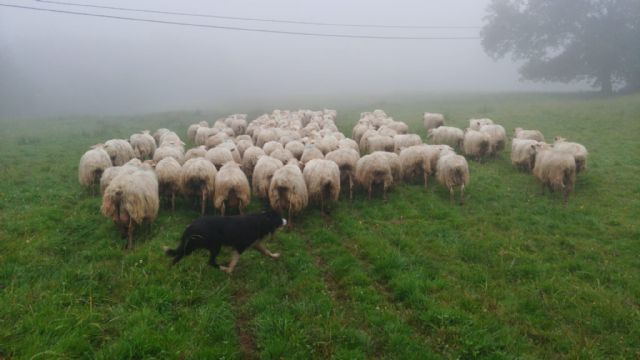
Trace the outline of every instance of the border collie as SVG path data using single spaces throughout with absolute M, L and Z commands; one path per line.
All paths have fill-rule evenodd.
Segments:
M 179 246 L 175 249 L 164 248 L 167 256 L 173 257 L 173 265 L 197 249 L 208 249 L 210 253 L 209 264 L 231 274 L 235 267 L 242 252 L 251 247 L 265 255 L 275 259 L 281 254 L 271 252 L 260 242 L 268 233 L 272 236 L 277 228 L 286 225 L 287 221 L 279 216 L 275 211 L 269 210 L 258 213 L 232 216 L 203 216 L 191 223 L 184 231 Z M 234 250 L 228 267 L 216 264 L 216 258 L 223 246 L 231 246 Z

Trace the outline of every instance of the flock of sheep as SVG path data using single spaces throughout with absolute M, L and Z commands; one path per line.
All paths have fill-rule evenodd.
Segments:
M 166 129 L 159 129 L 152 135 L 147 131 L 132 135 L 129 140 L 113 139 L 94 146 L 82 156 L 79 166 L 79 182 L 92 190 L 98 183 L 103 197 L 101 212 L 114 221 L 131 246 L 134 227 L 157 216 L 161 197 L 174 209 L 176 194 L 191 198 L 199 203 L 203 215 L 209 202 L 224 215 L 231 209 L 236 209 L 241 215 L 253 196 L 269 202 L 272 208 L 291 218 L 306 208 L 310 201 L 318 203 L 323 211 L 327 205 L 338 200 L 342 188 L 352 200 L 354 185 L 364 187 L 370 199 L 375 188 L 379 186 L 385 200 L 389 188 L 401 181 L 423 181 L 426 189 L 430 175 L 435 173 L 437 181 L 448 189 L 453 203 L 455 187 L 460 189 L 460 202 L 464 203 L 464 188 L 469 184 L 469 169 L 465 157 L 457 154 L 456 150 L 479 161 L 504 149 L 507 139 L 505 128 L 489 119 L 471 119 L 467 130 L 445 126 L 443 114 L 424 113 L 424 123 L 431 145 L 424 144 L 419 134 L 409 134 L 407 124 L 393 119 L 381 110 L 362 113 L 349 138 L 340 132 L 335 123 L 337 113 L 333 110 L 313 111 L 309 110 L 287 111 L 276 110 L 247 123 L 245 114 L 235 114 L 217 121 L 211 126 L 205 121 L 189 126 L 186 137 L 196 146 L 185 152 L 185 144 L 176 133 Z M 530 171 L 542 182 L 543 187 L 563 191 L 565 202 L 574 185 L 576 172 L 586 169 L 587 150 L 582 145 L 557 138 L 553 146 L 545 143 L 540 131 L 516 128 L 512 145 L 511 159 L 514 166 Z

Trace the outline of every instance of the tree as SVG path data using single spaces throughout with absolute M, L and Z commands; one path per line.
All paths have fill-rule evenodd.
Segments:
M 519 70 L 523 78 L 538 81 L 552 81 L 569 82 L 583 80 L 592 81 L 593 86 L 600 88 L 603 93 L 611 93 L 615 87 L 625 87 L 632 91 L 640 91 L 640 0 L 493 0 L 488 8 L 487 23 L 481 31 L 483 49 L 494 59 L 502 58 L 510 54 L 514 61 L 525 61 Z

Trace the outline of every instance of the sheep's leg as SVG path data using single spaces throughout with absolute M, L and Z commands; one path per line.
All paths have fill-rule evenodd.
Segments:
M 289 201 L 288 216 L 288 227 L 291 228 L 292 226 L 292 203 L 293 202 Z
M 453 206 L 454 202 L 454 190 L 452 185 L 450 188 L 449 186 L 450 194 L 450 201 Z
M 132 249 L 133 235 L 134 225 L 133 218 L 130 217 L 130 219 L 128 229 L 128 249 Z
M 276 259 L 280 257 L 280 253 L 273 253 L 266 248 L 263 244 L 259 242 L 254 245 L 254 249 L 255 249 L 264 255 L 267 256 L 271 257 L 272 259 Z
M 461 196 L 461 203 L 459 204 L 464 205 L 464 190 L 465 186 L 463 185 L 461 185 L 461 190 L 460 188 Z
M 424 187 L 426 191 L 428 188 L 428 176 L 429 176 L 428 172 L 424 171 L 423 170 L 424 183 Z
M 384 202 L 387 202 L 388 201 L 387 194 L 387 187 L 386 183 L 383 183 L 383 198 Z
M 370 183 L 368 189 L 368 199 L 371 200 L 372 194 L 372 183 Z
M 322 193 L 320 197 L 321 207 L 321 214 L 322 214 L 326 213 L 324 211 L 324 196 Z
M 221 210 L 221 216 L 225 216 L 226 205 L 226 201 L 223 201 L 221 207 L 220 212 Z
M 349 198 L 351 202 L 353 199 L 353 188 L 354 184 L 353 179 L 351 175 L 348 176 L 349 182 Z
M 232 255 L 232 258 L 228 266 L 228 267 L 223 266 L 219 266 L 220 269 L 230 274 L 232 273 L 240 257 L 240 253 L 238 253 L 235 249 Z
M 239 200 L 238 211 L 239 209 L 239 214 L 242 215 L 243 215 L 243 204 L 242 200 Z
M 171 207 L 173 213 L 175 210 L 175 190 L 172 190 L 171 199 Z
M 205 211 L 206 198 L 205 189 L 202 189 L 201 194 L 201 215 L 204 215 Z
M 543 181 L 542 184 L 541 191 L 541 195 L 545 195 L 545 191 L 546 185 Z

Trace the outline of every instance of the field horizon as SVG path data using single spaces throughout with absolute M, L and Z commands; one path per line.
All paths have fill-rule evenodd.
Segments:
M 186 139 L 187 125 L 237 112 L 249 113 L 248 120 L 274 109 L 263 105 L 125 116 L 82 116 L 24 119 L 0 119 L 0 288 L 0 358 L 227 358 L 405 358 L 634 358 L 640 356 L 640 181 L 640 94 L 605 97 L 592 93 L 494 93 L 490 94 L 400 95 L 384 100 L 350 99 L 323 105 L 322 101 L 292 102 L 300 107 L 337 109 L 337 125 L 348 138 L 361 112 L 381 109 L 427 141 L 421 118 L 424 111 L 444 113 L 450 126 L 466 128 L 471 117 L 487 117 L 504 126 L 510 139 L 515 127 L 541 130 L 549 143 L 556 134 L 585 145 L 589 151 L 588 170 L 578 175 L 574 192 L 565 206 L 557 193 L 542 195 L 535 177 L 510 166 L 510 148 L 481 164 L 469 159 L 471 177 L 464 206 L 450 205 L 448 191 L 432 179 L 426 192 L 421 184 L 401 184 L 390 192 L 388 203 L 376 196 L 370 202 L 359 188 L 352 203 L 342 197 L 325 217 L 314 203 L 295 219 L 293 229 L 278 231 L 268 247 L 283 256 L 275 262 L 253 251 L 244 253 L 233 276 L 207 266 L 207 254 L 199 251 L 172 267 L 161 246 L 175 246 L 184 227 L 200 215 L 186 199 L 178 199 L 175 213 L 163 205 L 155 222 L 135 233 L 133 250 L 123 250 L 124 243 L 111 221 L 100 214 L 101 197 L 90 195 L 77 181 L 78 160 L 91 145 L 113 138 L 128 138 L 132 133 L 166 127 Z M 248 211 L 258 211 L 263 205 L 254 197 Z M 231 252 L 224 248 L 219 263 L 227 263 Z

